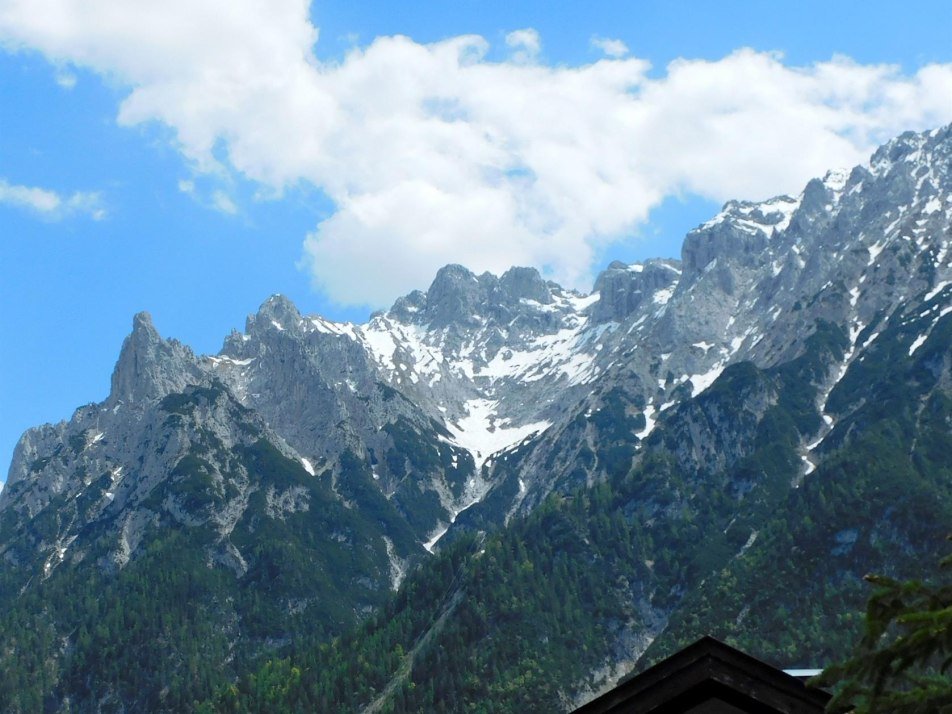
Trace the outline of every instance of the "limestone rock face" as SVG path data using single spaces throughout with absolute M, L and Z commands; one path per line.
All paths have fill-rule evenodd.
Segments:
M 195 356 L 189 348 L 174 340 L 164 341 L 156 331 L 148 312 L 140 312 L 134 316 L 132 333 L 125 339 L 112 377 L 110 399 L 113 405 L 122 402 L 130 404 L 143 404 L 174 392 L 181 391 L 185 385 L 199 381 L 201 373 L 196 364 Z
M 624 321 L 629 315 L 648 308 L 653 304 L 663 304 L 669 297 L 681 274 L 680 263 L 674 260 L 649 260 L 642 264 L 628 265 L 615 260 L 597 278 L 594 289 L 599 295 L 599 300 L 593 307 L 592 316 L 594 321 L 599 323 Z

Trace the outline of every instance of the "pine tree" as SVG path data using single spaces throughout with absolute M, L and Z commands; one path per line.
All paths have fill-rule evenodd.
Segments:
M 858 714 L 921 714 L 952 713 L 952 555 L 940 561 L 940 575 L 935 583 L 925 583 L 917 580 L 899 581 L 883 576 L 869 575 L 864 579 L 878 587 L 868 601 L 865 632 L 854 658 L 828 668 L 812 682 L 820 687 L 839 683 L 840 688 L 828 706 L 828 711 L 852 711 Z

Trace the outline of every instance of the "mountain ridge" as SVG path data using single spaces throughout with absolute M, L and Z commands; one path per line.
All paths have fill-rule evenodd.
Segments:
M 414 291 L 360 326 L 301 314 L 287 298 L 272 295 L 246 322 L 245 332 L 228 335 L 218 355 L 199 357 L 175 340 L 161 340 L 146 312 L 138 314 L 115 367 L 106 408 L 115 409 L 182 390 L 188 384 L 220 379 L 244 406 L 260 411 L 310 468 L 342 450 L 303 432 L 295 425 L 328 421 L 315 410 L 336 411 L 336 424 L 362 419 L 368 431 L 392 419 L 390 413 L 359 416 L 350 394 L 365 393 L 378 381 L 405 395 L 417 408 L 412 420 L 423 429 L 431 419 L 442 424 L 452 445 L 467 451 L 474 461 L 465 496 L 455 496 L 441 483 L 442 526 L 489 491 L 481 467 L 498 453 L 548 429 L 585 396 L 586 386 L 612 369 L 620 354 L 635 347 L 650 359 L 627 359 L 623 368 L 642 379 L 645 428 L 637 433 L 644 440 L 680 386 L 690 383 L 692 397 L 704 389 L 728 363 L 747 357 L 765 366 L 795 355 L 800 344 L 766 341 L 752 313 L 790 320 L 792 335 L 810 334 L 810 325 L 796 324 L 797 300 L 807 294 L 831 293 L 816 316 L 851 321 L 852 342 L 882 308 L 859 298 L 870 268 L 896 270 L 882 264 L 881 251 L 901 237 L 904 204 L 893 221 L 854 236 L 840 236 L 844 215 L 871 210 L 854 197 L 878 181 L 880 193 L 900 197 L 927 227 L 943 214 L 937 192 L 947 174 L 949 127 L 922 134 L 904 134 L 876 151 L 869 164 L 810 181 L 798 198 L 780 196 L 758 203 L 729 201 L 716 217 L 686 235 L 681 261 L 656 259 L 630 265 L 614 262 L 599 275 L 589 296 L 565 290 L 530 268 L 512 268 L 499 278 L 488 273 L 478 277 L 458 264 L 441 268 L 427 292 Z M 294 369 L 313 372 L 306 401 L 287 409 L 294 379 L 286 368 L 275 385 L 259 366 L 291 339 L 298 356 L 281 353 L 281 359 L 301 361 Z M 841 265 L 840 281 L 851 284 L 847 308 L 831 279 L 822 284 L 814 276 L 831 274 L 820 250 L 810 250 L 809 266 L 803 258 L 805 236 L 819 237 Z M 914 275 L 909 285 L 889 286 L 893 292 L 940 285 Z M 7 481 L 13 486 L 23 478 L 23 458 L 14 458 Z M 935 263 L 941 266 L 947 243 L 936 246 Z M 343 434 L 342 443 L 362 450 L 352 437 Z M 863 264 L 857 241 L 866 243 L 867 261 Z M 267 392 L 286 395 L 279 401 L 260 396 Z M 939 159 L 923 161 L 924 153 L 939 152 Z M 915 224 L 909 232 L 921 235 L 924 227 Z
M 609 264 L 588 296 L 562 288 L 528 267 L 478 276 L 458 264 L 442 268 L 427 291 L 413 291 L 360 325 L 304 315 L 285 297 L 273 295 L 211 356 L 159 336 L 146 312 L 138 314 L 120 352 L 106 401 L 79 408 L 71 420 L 28 430 L 18 443 L 0 502 L 0 553 L 6 565 L 0 596 L 39 597 L 71 583 L 110 582 L 117 586 L 152 576 L 144 564 L 184 546 L 208 569 L 218 619 L 234 623 L 214 642 L 235 652 L 233 676 L 298 637 L 303 643 L 340 634 L 384 605 L 419 565 L 441 562 L 433 553 L 513 528 L 552 539 L 545 518 L 563 519 L 580 529 L 584 512 L 597 521 L 612 504 L 610 521 L 644 551 L 631 592 L 614 603 L 633 618 L 606 630 L 620 661 L 635 661 L 677 615 L 680 599 L 702 593 L 705 569 L 760 552 L 756 540 L 774 509 L 785 508 L 868 429 L 888 418 L 871 405 L 894 398 L 898 414 L 911 410 L 906 397 L 890 395 L 890 365 L 937 414 L 945 408 L 952 270 L 950 247 L 952 127 L 898 137 L 878 150 L 868 164 L 810 181 L 798 197 L 777 197 L 758 203 L 734 201 L 686 236 L 681 258 Z M 941 442 L 941 428 L 918 416 L 902 428 Z M 692 553 L 683 564 L 644 545 L 654 540 Z M 605 533 L 591 531 L 592 557 L 607 557 Z M 562 512 L 558 499 L 582 499 L 592 511 Z M 38 628 L 52 637 L 65 626 L 53 618 Z M 698 510 L 699 493 L 716 505 L 715 513 Z M 103 696 L 120 696 L 114 679 Z M 924 441 L 902 445 L 916 454 Z M 702 534 L 708 551 L 694 551 Z

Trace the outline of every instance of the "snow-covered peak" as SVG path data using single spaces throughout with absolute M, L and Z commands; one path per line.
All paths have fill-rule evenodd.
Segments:
M 822 179 L 823 184 L 832 191 L 839 193 L 844 189 L 851 174 L 851 170 L 843 168 L 829 170 Z
M 439 382 L 445 400 L 456 394 L 459 409 L 474 393 L 486 398 L 504 383 L 515 382 L 523 385 L 545 379 L 567 379 L 572 385 L 584 381 L 589 359 L 580 355 L 595 351 L 585 338 L 591 306 L 598 301 L 598 294 L 584 296 L 548 283 L 545 289 L 544 302 L 523 295 L 517 290 L 507 291 L 505 300 L 474 314 L 466 324 L 406 320 L 405 303 L 397 310 L 375 316 L 366 324 L 356 328 L 359 337 L 384 375 L 398 387 L 414 389 L 414 385 L 432 387 Z M 429 294 L 423 294 L 423 301 L 429 301 Z M 441 402 L 440 406 L 453 407 Z
M 761 231 L 771 236 L 778 232 L 786 230 L 794 213 L 800 206 L 801 198 L 794 198 L 785 195 L 781 195 L 759 202 L 737 201 L 729 201 L 715 217 L 702 225 L 701 229 L 711 229 L 721 224 L 728 223 L 746 230 Z
M 951 150 L 949 138 L 952 133 L 952 123 L 926 132 L 906 132 L 884 144 L 871 157 L 868 168 L 874 176 L 883 176 L 894 171 L 911 172 L 915 173 L 920 167 L 925 166 L 937 169 L 944 174 L 949 170 L 949 158 Z

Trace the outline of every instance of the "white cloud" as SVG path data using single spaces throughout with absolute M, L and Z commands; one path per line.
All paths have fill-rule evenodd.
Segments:
M 512 264 L 534 264 L 561 281 L 587 288 L 594 257 L 602 247 L 633 232 L 666 196 L 692 192 L 711 199 L 756 198 L 799 190 L 810 177 L 864 160 L 878 143 L 906 129 L 926 128 L 952 121 L 952 65 L 930 65 L 909 76 L 892 66 L 860 65 L 841 57 L 804 67 L 788 67 L 780 56 L 741 49 L 717 61 L 677 60 L 658 77 L 648 77 L 648 63 L 636 58 L 605 59 L 578 67 L 543 65 L 538 59 L 542 41 L 533 29 L 516 30 L 505 38 L 512 55 L 504 61 L 487 60 L 488 42 L 479 36 L 463 36 L 424 46 L 406 37 L 382 37 L 335 62 L 319 63 L 311 49 L 319 33 L 310 23 L 306 0 L 171 0 L 158 4 L 144 0 L 0 0 L 0 43 L 42 51 L 57 66 L 80 64 L 129 89 L 117 112 L 123 126 L 157 121 L 174 129 L 177 144 L 196 172 L 234 172 L 259 183 L 272 196 L 303 182 L 322 188 L 337 209 L 305 238 L 305 261 L 318 285 L 343 302 L 385 304 L 401 292 L 426 285 L 440 265 L 452 261 L 497 272 Z
M 201 205 L 228 215 L 237 215 L 238 207 L 229 195 L 223 190 L 197 186 L 195 181 L 191 179 L 180 179 L 177 183 L 178 190 L 187 195 Z
M 60 72 L 56 74 L 55 79 L 56 83 L 63 89 L 70 90 L 76 86 L 77 78 L 75 74 L 68 72 Z
M 212 195 L 212 204 L 216 210 L 226 214 L 233 215 L 237 213 L 237 207 L 230 197 L 224 192 L 220 190 L 215 190 Z
M 505 38 L 506 45 L 515 50 L 511 58 L 512 61 L 519 64 L 534 61 L 538 55 L 541 49 L 541 39 L 537 31 L 531 28 L 526 28 L 508 33 Z
M 11 184 L 0 178 L 0 202 L 20 207 L 24 207 L 40 213 L 51 213 L 59 209 L 62 204 L 62 200 L 55 192 L 40 188 Z
M 56 192 L 48 189 L 12 184 L 0 177 L 0 203 L 20 208 L 24 208 L 47 218 L 56 220 L 73 215 L 83 214 L 99 221 L 107 216 L 100 194 L 96 192 L 75 192 L 67 196 L 63 196 Z
M 629 49 L 623 41 L 616 39 L 597 37 L 593 37 L 590 44 L 595 48 L 603 52 L 606 56 L 617 59 L 623 57 L 629 53 Z

